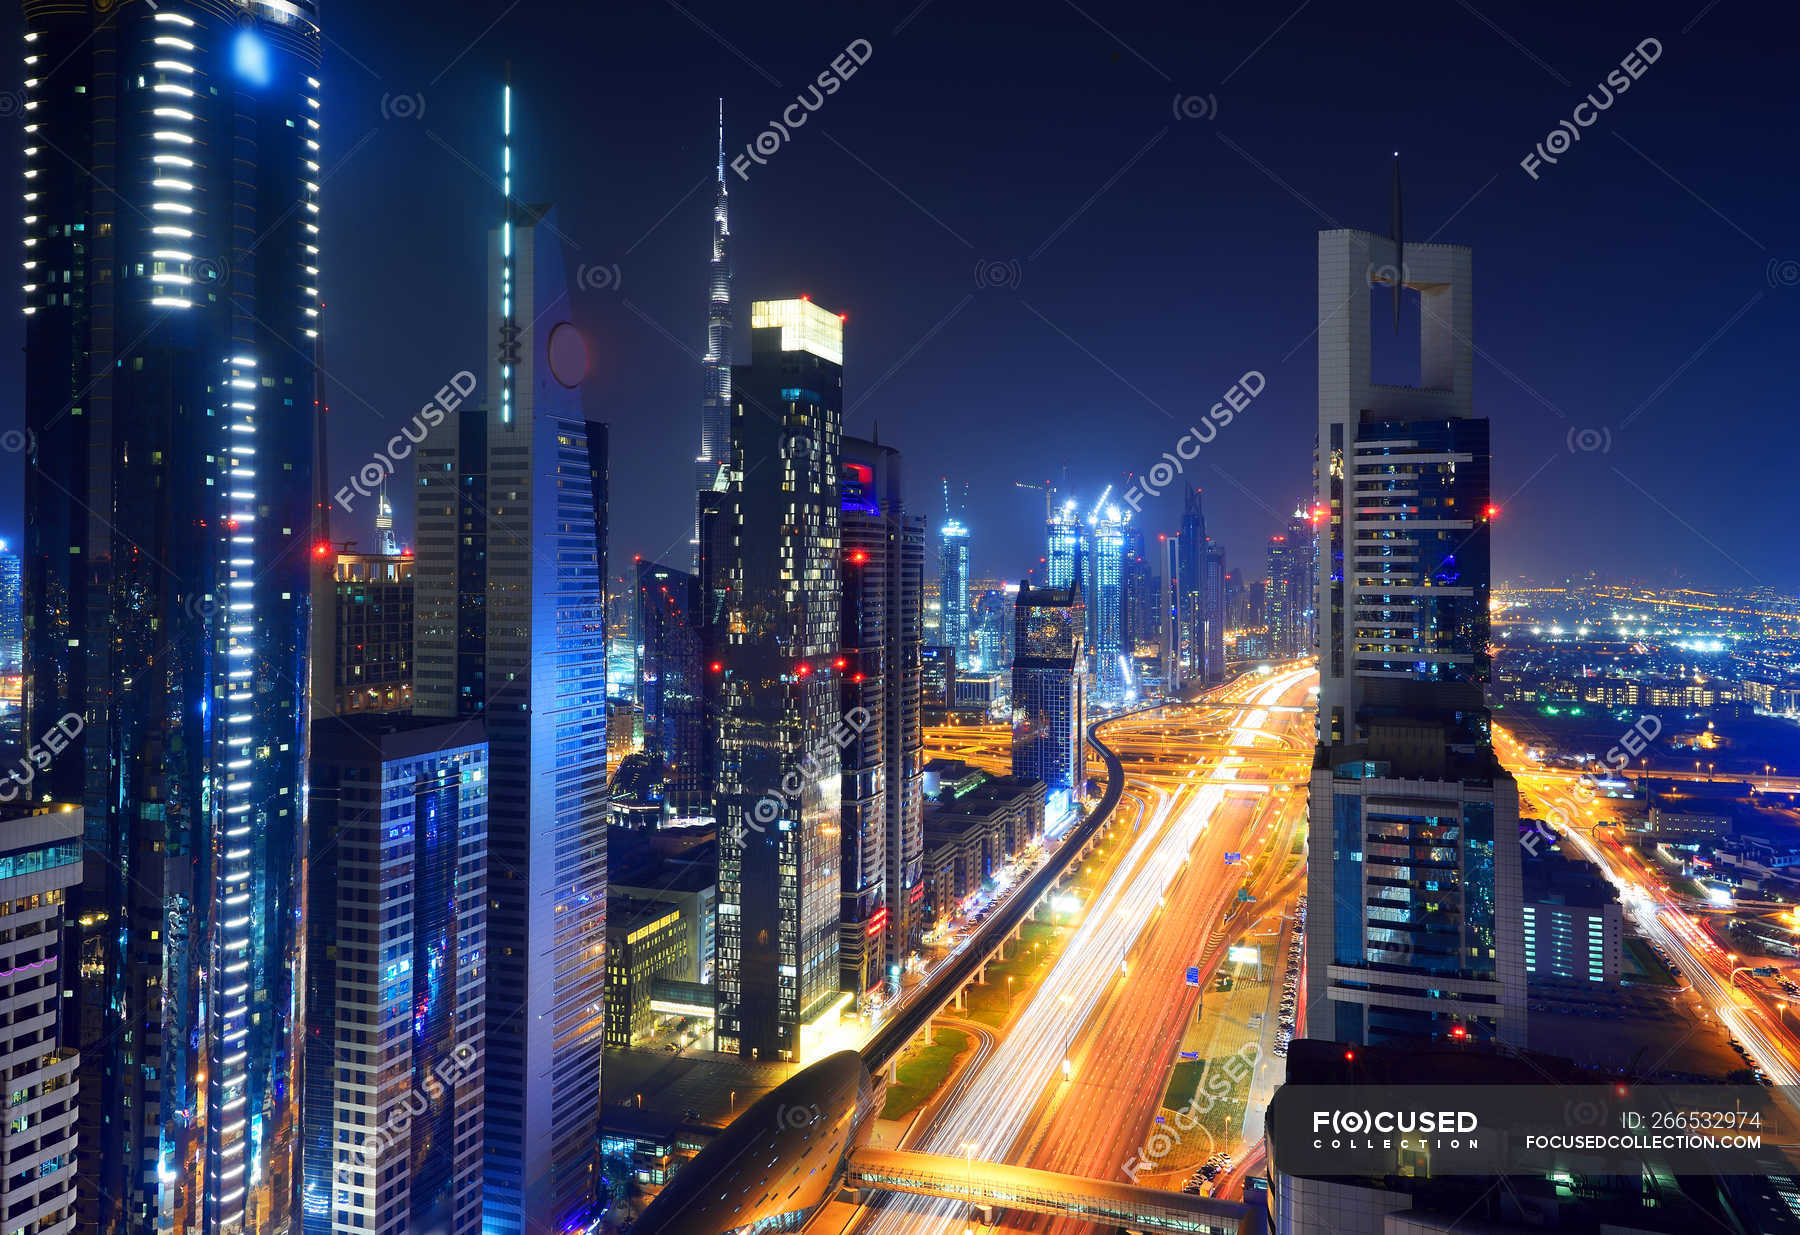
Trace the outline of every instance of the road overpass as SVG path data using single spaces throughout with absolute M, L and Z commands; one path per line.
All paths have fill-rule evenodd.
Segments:
M 973 1163 L 957 1157 L 859 1147 L 848 1153 L 844 1186 L 858 1192 L 896 1192 L 965 1201 L 989 1215 L 998 1210 L 1020 1210 L 1099 1223 L 1149 1235 L 1263 1235 L 1267 1224 L 1261 1208 L 1204 1197 L 1003 1164 Z
M 1100 755 L 1106 767 L 1107 784 L 1100 802 L 1071 830 L 1040 867 L 1000 904 L 980 930 L 966 941 L 960 953 L 947 961 L 865 1045 L 861 1053 L 871 1072 L 878 1072 L 894 1060 L 909 1040 L 929 1030 L 932 1019 L 972 981 L 976 980 L 990 959 L 1019 934 L 1024 922 L 1056 887 L 1075 859 L 1084 855 L 1122 798 L 1125 778 L 1121 759 L 1097 734 L 1103 725 L 1134 713 L 1120 713 L 1088 726 L 1087 741 Z M 1158 704 L 1135 710 L 1153 710 Z

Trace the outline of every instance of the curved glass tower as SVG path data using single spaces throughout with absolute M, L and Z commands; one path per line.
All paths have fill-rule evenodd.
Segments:
M 317 7 L 306 0 L 164 0 L 156 6 L 25 2 L 24 304 L 27 321 L 26 422 L 33 451 L 26 473 L 28 733 L 78 712 L 84 735 L 45 770 L 32 792 L 86 805 L 85 878 L 69 899 L 78 930 L 65 978 L 82 1058 L 80 1139 L 81 1229 L 103 1232 L 294 1230 L 305 861 L 309 575 L 314 529 L 320 107 Z

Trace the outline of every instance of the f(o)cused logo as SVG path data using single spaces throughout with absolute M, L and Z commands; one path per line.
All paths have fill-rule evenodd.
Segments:
M 1571 453 L 1608 453 L 1612 445 L 1612 433 L 1609 427 L 1593 428 L 1571 428 L 1567 435 L 1567 445 Z
M 1206 95 L 1185 95 L 1177 94 L 1174 98 L 1172 108 L 1174 117 L 1179 120 L 1204 119 L 1216 119 L 1218 112 L 1216 97 L 1210 93 Z
M 975 282 L 978 288 L 995 288 L 1018 289 L 1022 279 L 1022 264 L 1017 260 L 984 259 L 977 262 L 974 270 Z
M 588 291 L 599 291 L 618 290 L 621 285 L 621 274 L 617 263 L 608 265 L 586 264 L 579 267 L 576 281 L 579 288 Z
M 387 93 L 382 96 L 380 106 L 381 114 L 385 119 L 396 120 L 416 119 L 422 117 L 425 107 L 425 103 L 421 94 Z

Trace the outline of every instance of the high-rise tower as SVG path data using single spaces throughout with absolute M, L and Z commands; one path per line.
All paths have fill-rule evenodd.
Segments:
M 394 521 L 393 508 L 386 491 L 386 483 L 384 478 L 377 495 L 377 512 L 375 522 L 377 541 L 377 553 L 387 556 L 397 556 L 400 552 L 398 541 L 394 531 Z
M 587 1220 L 594 1197 L 604 999 L 607 793 L 605 620 L 606 426 L 585 419 L 580 391 L 589 371 L 587 346 L 573 323 L 554 207 L 528 204 L 514 195 L 513 91 L 503 91 L 503 216 L 487 236 L 487 366 L 485 407 L 464 403 L 420 445 L 418 470 L 414 682 L 415 713 L 433 717 L 484 716 L 488 738 L 489 915 L 487 919 L 484 1230 L 491 1232 L 561 1232 Z
M 1012 775 L 1045 782 L 1050 802 L 1060 807 L 1074 807 L 1079 802 L 1085 778 L 1085 706 L 1083 665 L 1086 616 L 1078 582 L 1065 587 L 1036 588 L 1022 585 L 1016 600 L 1016 646 L 1012 669 Z
M 69 901 L 77 932 L 64 982 L 81 1056 L 81 1229 L 102 1234 L 295 1230 L 303 957 L 310 572 L 314 523 L 320 244 L 320 30 L 313 0 L 91 5 L 25 0 L 24 417 L 34 454 L 25 470 L 27 733 L 41 733 L 72 712 L 85 720 L 82 738 L 39 775 L 33 794 L 84 805 L 87 862 Z
M 908 514 L 903 501 L 901 457 L 897 449 L 848 437 L 841 442 L 842 648 L 846 663 L 840 702 L 851 732 L 842 745 L 843 862 L 840 963 L 845 989 L 859 994 L 885 983 L 891 999 L 913 940 L 923 924 L 923 765 L 921 648 L 925 526 L 923 516 Z
M 1047 522 L 1047 553 L 1043 586 L 1066 589 L 1084 577 L 1086 564 L 1086 532 L 1074 499 L 1069 498 L 1060 506 L 1052 509 Z
M 1363 231 L 1338 230 L 1319 235 L 1318 571 L 1320 675 L 1318 738 L 1310 797 L 1308 975 L 1309 1031 L 1351 1042 L 1447 1038 L 1525 1042 L 1525 980 L 1517 788 L 1492 751 L 1483 689 L 1489 678 L 1489 423 L 1472 417 L 1471 251 L 1451 244 L 1408 245 Z M 1420 374 L 1417 386 L 1385 386 L 1371 380 L 1371 290 L 1377 281 L 1396 281 L 1420 296 Z
M 714 794 L 719 833 L 717 972 L 717 1049 L 760 1060 L 800 1061 L 806 1054 L 808 1027 L 833 1014 L 839 990 L 840 802 L 840 572 L 839 439 L 842 431 L 842 319 L 804 298 L 751 305 L 752 361 L 734 370 L 729 477 L 723 503 L 708 513 L 702 590 L 722 589 L 721 619 L 710 624 L 715 776 Z
M 704 359 L 699 452 L 696 459 L 696 489 L 703 494 L 714 489 L 720 467 L 729 462 L 732 400 L 732 312 L 729 215 L 723 135 L 723 98 L 719 100 L 717 155 L 707 311 L 707 347 Z M 693 543 L 696 563 L 699 555 L 699 522 L 697 513 Z
M 969 587 L 970 567 L 969 529 L 960 519 L 948 516 L 940 531 L 940 597 L 941 611 L 939 643 L 951 649 L 958 668 L 966 668 L 971 657 L 970 624 L 971 615 Z
M 1115 505 L 1096 511 L 1090 518 L 1092 542 L 1091 567 L 1087 593 L 1092 611 L 1092 641 L 1096 703 L 1105 707 L 1117 706 L 1125 702 L 1131 690 L 1130 651 L 1124 644 L 1127 625 L 1125 606 L 1125 560 L 1126 526 L 1130 516 Z

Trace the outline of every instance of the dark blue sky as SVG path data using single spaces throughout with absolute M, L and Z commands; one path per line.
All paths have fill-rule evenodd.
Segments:
M 1148 466 L 1246 369 L 1264 372 L 1268 390 L 1192 464 L 1229 563 L 1260 573 L 1263 543 L 1309 488 L 1315 403 L 1315 232 L 1334 225 L 1386 229 L 1390 151 L 1405 158 L 1407 234 L 1475 248 L 1476 409 L 1495 423 L 1496 573 L 1800 587 L 1800 556 L 1788 531 L 1800 441 L 1791 374 L 1800 307 L 1791 40 L 1743 0 L 1590 6 L 1436 3 L 1198 6 L 1168 3 L 651 3 L 574 6 L 527 0 L 515 4 L 327 5 L 325 283 L 334 473 L 349 474 L 457 370 L 485 375 L 483 235 L 496 210 L 498 83 L 510 57 L 519 98 L 521 195 L 559 201 L 573 267 L 608 272 L 575 302 L 598 359 L 587 409 L 613 425 L 613 554 L 684 557 L 698 400 L 715 96 L 726 96 L 729 145 L 739 150 L 854 38 L 870 42 L 869 62 L 745 183 L 732 176 L 737 303 L 804 292 L 847 315 L 847 428 L 904 450 L 916 499 L 938 518 L 937 476 L 967 481 L 976 573 L 1015 575 L 1040 552 L 1042 498 L 1012 486 L 1070 468 L 1082 494 Z M 1662 57 L 1537 181 L 1519 161 L 1647 36 L 1662 42 Z M 1175 496 L 1145 506 L 1152 532 L 1179 521 Z M 1216 116 L 1180 117 L 1177 97 L 1216 99 Z

